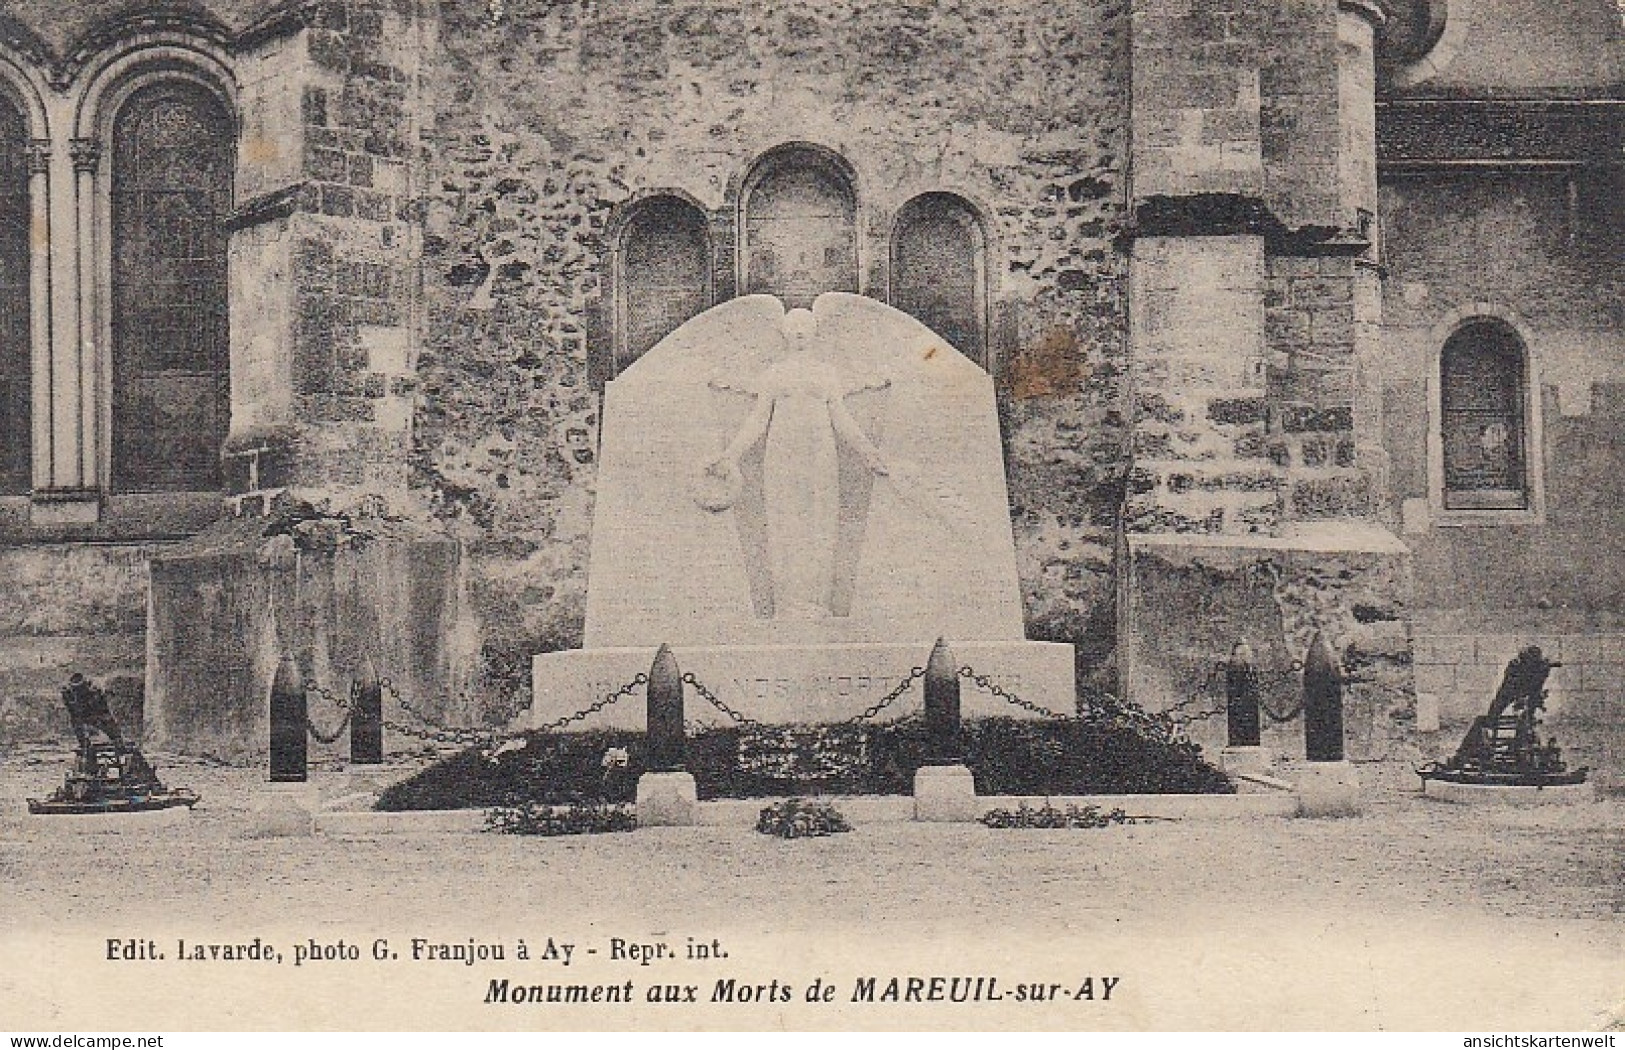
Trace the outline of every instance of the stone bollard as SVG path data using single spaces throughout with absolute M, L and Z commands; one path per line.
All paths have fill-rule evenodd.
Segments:
M 684 701 L 682 675 L 669 645 L 662 644 L 652 664 L 647 685 L 646 770 L 639 778 L 636 799 L 638 827 L 687 826 L 696 824 L 697 790 L 693 776 L 685 770 Z
M 1305 763 L 1300 772 L 1297 786 L 1298 816 L 1339 817 L 1356 815 L 1361 811 L 1359 782 L 1352 765 L 1345 760 L 1343 716 L 1343 680 L 1338 661 L 1322 632 L 1317 631 L 1305 657 L 1303 675 L 1303 712 L 1305 723 Z
M 966 822 L 976 820 L 980 815 L 972 774 L 964 764 L 960 739 L 960 684 L 956 665 L 945 639 L 938 638 L 928 660 L 924 676 L 925 714 L 929 752 L 926 763 L 917 770 L 914 780 L 915 820 L 931 822 Z
M 1261 745 L 1261 684 L 1252 649 L 1245 640 L 1237 640 L 1224 666 L 1227 720 L 1227 746 L 1220 752 L 1220 764 L 1225 772 L 1233 774 L 1264 774 L 1271 765 L 1270 756 Z
M 251 837 L 278 837 L 311 835 L 314 831 L 314 793 L 308 782 L 307 730 L 308 726 L 306 691 L 302 676 L 292 656 L 282 658 L 274 677 L 269 697 L 269 783 L 256 795 L 246 833 Z
M 352 764 L 378 765 L 383 762 L 382 683 L 370 659 L 364 659 L 358 678 L 351 686 L 350 759 Z

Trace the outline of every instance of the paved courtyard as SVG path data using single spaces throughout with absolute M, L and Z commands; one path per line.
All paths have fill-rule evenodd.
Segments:
M 47 792 L 60 777 L 61 756 L 30 751 L 0 759 L 0 1028 L 38 1030 L 635 1027 L 1577 1029 L 1625 1025 L 1625 800 L 1615 797 L 1561 810 L 1468 809 L 1420 798 L 1396 771 L 1365 770 L 1374 786 L 1367 814 L 1354 819 L 1155 822 L 1085 831 L 999 832 L 973 825 L 872 824 L 829 839 L 783 842 L 740 828 L 650 829 L 629 834 L 547 839 L 447 833 L 258 838 L 248 835 L 260 771 L 160 759 L 166 781 L 195 788 L 205 799 L 188 820 L 139 832 L 79 833 L 20 814 L 22 797 Z M 635 1002 L 514 1002 L 552 987 L 627 988 Z M 256 939 L 282 953 L 283 963 L 178 956 Z M 294 962 L 295 947 L 330 955 L 354 949 L 360 958 Z M 815 980 L 835 988 L 830 1002 L 805 1002 Z M 650 992 L 694 997 L 695 1003 L 649 1003 Z M 337 773 L 317 776 L 329 796 L 345 790 Z

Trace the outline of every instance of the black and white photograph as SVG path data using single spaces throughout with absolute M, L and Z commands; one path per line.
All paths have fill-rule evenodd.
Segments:
M 17 1037 L 181 1033 L 817 1032 L 1593 1033 L 1603 1047 L 1625 1022 L 1625 0 L 0 0 L 0 1030 Z

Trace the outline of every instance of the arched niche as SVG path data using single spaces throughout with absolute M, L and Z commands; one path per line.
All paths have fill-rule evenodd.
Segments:
M 986 238 L 980 216 L 967 201 L 950 193 L 932 192 L 911 199 L 898 212 L 891 243 L 891 300 L 893 306 L 910 314 L 949 341 L 959 351 L 987 368 L 987 283 Z
M 621 226 L 616 245 L 618 263 L 615 284 L 615 372 L 621 371 L 681 324 L 713 304 L 712 250 L 707 217 L 699 207 L 675 193 L 647 197 L 632 206 Z
M 828 291 L 859 292 L 859 266 L 855 182 L 849 166 L 833 152 L 808 145 L 794 144 L 771 150 L 753 166 L 740 192 L 739 287 L 741 294 L 771 294 L 782 300 L 786 308 L 809 308 L 818 295 Z

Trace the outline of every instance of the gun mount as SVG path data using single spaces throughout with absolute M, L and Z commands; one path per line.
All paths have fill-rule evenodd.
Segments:
M 1563 665 L 1547 658 L 1538 646 L 1527 646 L 1510 662 L 1486 715 L 1476 718 L 1450 760 L 1416 769 L 1424 783 L 1430 779 L 1459 784 L 1530 787 L 1583 784 L 1589 768 L 1568 769 L 1555 738 L 1539 739 L 1540 718 L 1548 693 L 1545 685 L 1552 670 Z
M 105 692 L 76 672 L 61 692 L 78 746 L 63 786 L 46 799 L 27 799 L 30 814 L 81 814 L 138 812 L 195 805 L 200 797 L 186 788 L 167 789 L 138 747 L 126 741 L 110 710 Z

